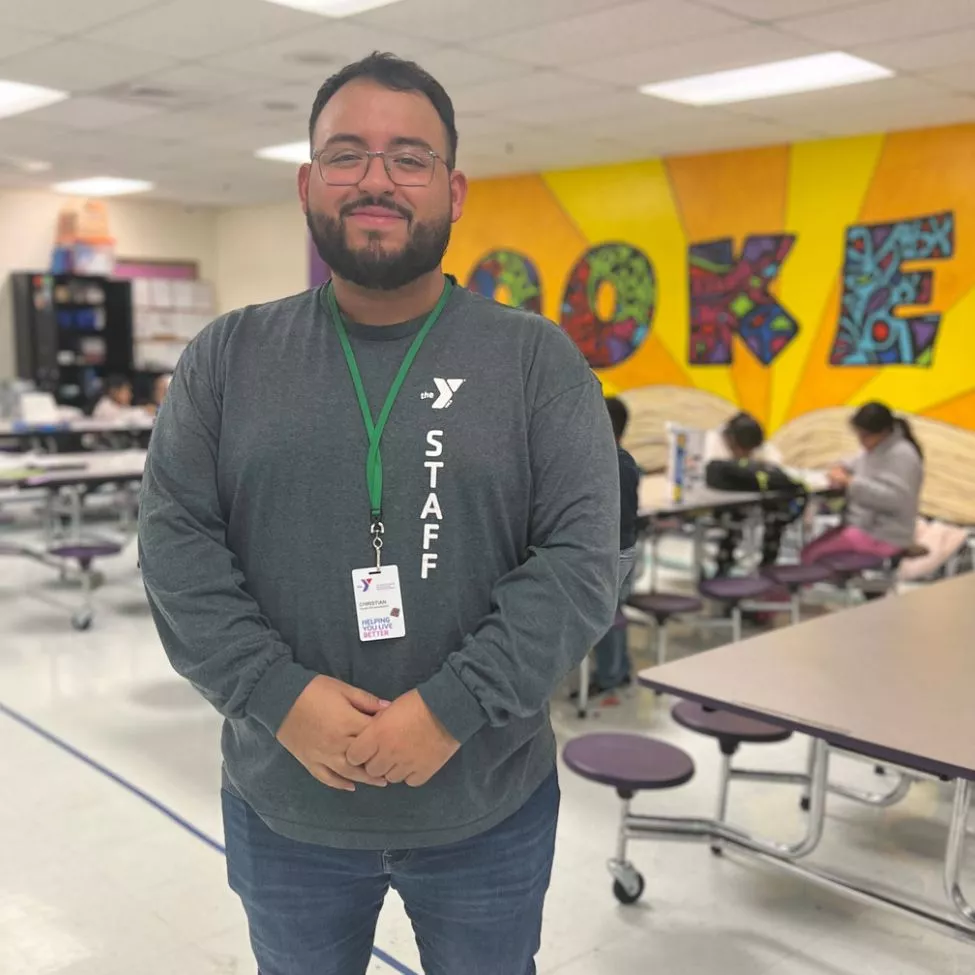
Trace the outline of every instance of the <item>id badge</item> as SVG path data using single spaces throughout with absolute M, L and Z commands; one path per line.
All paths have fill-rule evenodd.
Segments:
M 393 565 L 385 565 L 380 568 L 353 569 L 352 576 L 360 642 L 369 642 L 401 638 L 406 635 L 403 605 L 398 567 Z

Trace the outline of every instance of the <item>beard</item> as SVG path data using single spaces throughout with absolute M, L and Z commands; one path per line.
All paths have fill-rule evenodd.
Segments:
M 451 221 L 449 216 L 427 222 L 414 222 L 411 215 L 386 201 L 375 199 L 362 199 L 342 209 L 342 216 L 360 205 L 387 206 L 407 217 L 409 234 L 406 243 L 401 249 L 391 252 L 384 248 L 379 234 L 368 234 L 368 244 L 356 250 L 349 246 L 342 217 L 335 218 L 309 210 L 306 215 L 309 232 L 322 260 L 336 276 L 367 289 L 388 291 L 400 288 L 439 267 L 450 239 Z

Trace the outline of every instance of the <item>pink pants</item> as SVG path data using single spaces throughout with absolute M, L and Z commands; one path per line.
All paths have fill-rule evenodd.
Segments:
M 829 555 L 850 552 L 860 552 L 888 558 L 897 554 L 902 549 L 875 538 L 859 528 L 851 526 L 843 526 L 829 531 L 806 546 L 801 553 L 801 561 L 806 564 L 817 562 Z

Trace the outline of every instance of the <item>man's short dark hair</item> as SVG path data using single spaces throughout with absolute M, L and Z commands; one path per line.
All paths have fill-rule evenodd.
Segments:
M 402 59 L 392 54 L 377 51 L 358 61 L 347 65 L 326 80 L 318 92 L 311 112 L 309 124 L 309 139 L 313 143 L 315 128 L 321 113 L 328 102 L 342 87 L 355 80 L 366 79 L 393 91 L 422 93 L 431 102 L 441 119 L 447 132 L 449 148 L 449 158 L 445 160 L 449 168 L 455 166 L 458 140 L 453 104 L 445 89 L 437 80 L 415 62 Z
M 623 401 L 615 397 L 607 397 L 605 403 L 610 416 L 615 436 L 618 442 L 621 440 L 625 432 L 628 422 L 629 416 L 629 412 Z
M 724 429 L 724 434 L 727 440 L 742 450 L 750 452 L 756 450 L 764 443 L 765 437 L 764 431 L 760 423 L 751 415 L 745 412 L 740 412 L 729 420 Z

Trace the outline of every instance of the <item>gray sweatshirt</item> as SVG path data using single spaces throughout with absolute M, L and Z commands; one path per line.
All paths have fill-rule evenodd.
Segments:
M 548 321 L 455 288 L 441 317 L 426 339 L 396 402 L 383 439 L 385 562 L 400 567 L 407 636 L 397 640 L 360 643 L 350 573 L 372 565 L 365 467 L 367 437 L 341 348 L 320 289 L 228 314 L 205 329 L 183 354 L 151 439 L 140 512 L 140 561 L 156 626 L 171 663 L 226 719 L 222 736 L 225 787 L 244 798 L 273 830 L 292 838 L 343 848 L 410 848 L 451 843 L 487 830 L 517 811 L 554 768 L 555 744 L 546 706 L 552 691 L 610 625 L 616 605 L 619 505 L 616 448 L 599 384 L 568 336 Z M 274 734 L 305 685 L 323 673 L 391 700 L 416 687 L 429 707 L 463 747 L 426 786 L 334 792 L 317 782 L 277 741 Z M 385 327 L 347 326 L 375 417 L 421 320 Z
M 864 451 L 848 464 L 853 476 L 848 490 L 847 521 L 873 537 L 898 548 L 906 548 L 914 542 L 920 495 L 923 479 L 923 462 L 916 449 L 897 429 L 871 451 Z

